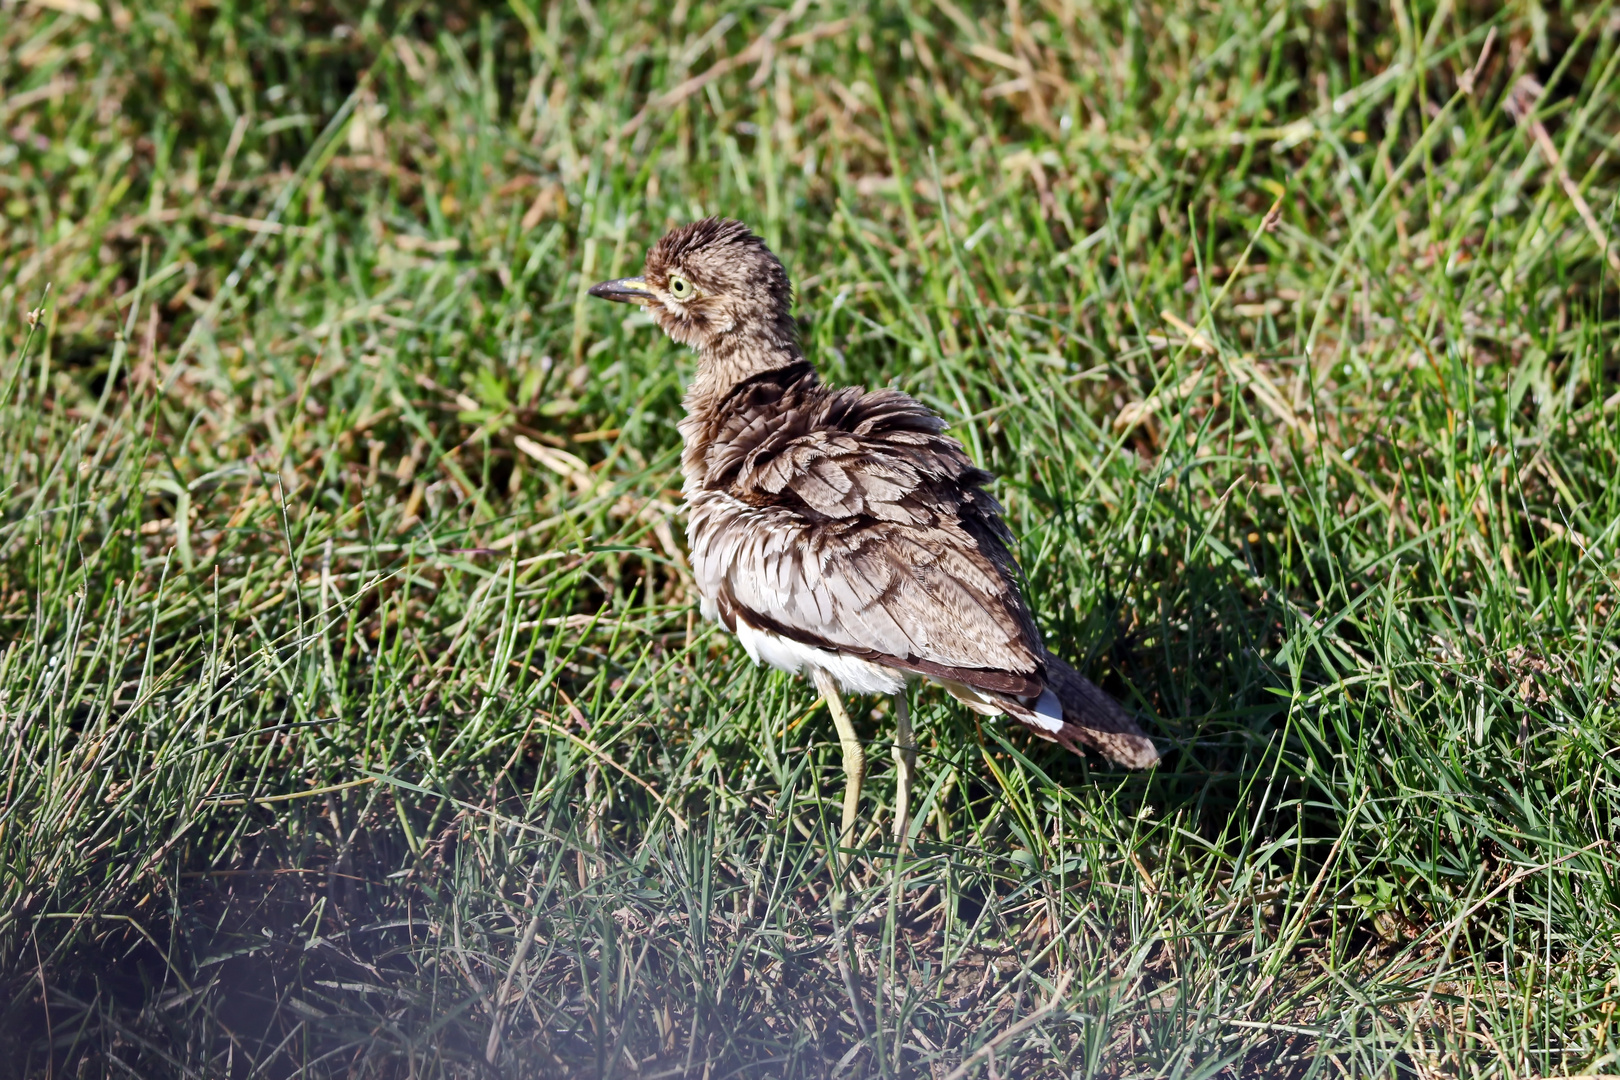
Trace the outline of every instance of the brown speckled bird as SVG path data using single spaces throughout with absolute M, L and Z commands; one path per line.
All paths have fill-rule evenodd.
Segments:
M 666 335 L 698 351 L 698 369 L 685 398 L 682 465 L 691 557 L 704 617 L 721 621 L 756 662 L 812 677 L 837 726 L 847 778 L 842 817 L 841 863 L 847 865 L 866 757 L 839 693 L 893 694 L 896 702 L 897 842 L 905 842 L 915 750 L 904 694 L 908 678 L 928 679 L 981 715 L 1007 714 L 1077 753 L 1088 745 L 1119 764 L 1141 768 L 1157 761 L 1157 749 L 1119 704 L 1046 648 L 1018 584 L 1020 578 L 998 502 L 983 488 L 993 477 L 974 465 L 931 410 L 899 390 L 826 387 L 803 354 L 790 313 L 793 292 L 784 268 L 765 243 L 740 222 L 711 218 L 673 230 L 650 250 L 641 276 L 602 282 L 589 291 L 599 298 L 644 305 Z

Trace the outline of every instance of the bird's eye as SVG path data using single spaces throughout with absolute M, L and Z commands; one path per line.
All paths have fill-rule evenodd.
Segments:
M 693 286 L 683 278 L 678 276 L 671 276 L 668 281 L 667 289 L 671 296 L 678 300 L 684 300 L 690 297 L 695 291 Z

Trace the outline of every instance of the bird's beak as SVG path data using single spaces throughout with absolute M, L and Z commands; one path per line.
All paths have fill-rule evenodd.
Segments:
M 588 291 L 591 296 L 617 302 L 640 304 L 645 304 L 652 299 L 652 293 L 647 290 L 645 279 L 638 276 L 605 281 L 592 286 Z

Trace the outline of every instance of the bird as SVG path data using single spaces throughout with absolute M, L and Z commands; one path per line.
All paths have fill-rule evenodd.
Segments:
M 1022 588 L 1012 535 L 989 488 L 993 475 L 976 466 L 932 409 L 897 389 L 829 386 L 806 357 L 792 316 L 793 290 L 781 261 L 745 223 L 714 216 L 672 229 L 649 249 L 640 275 L 599 282 L 587 291 L 596 298 L 642 306 L 668 338 L 697 352 L 696 372 L 685 391 L 681 464 L 690 561 L 703 617 L 730 630 L 755 663 L 811 678 L 837 729 L 846 779 L 838 844 L 840 872 L 848 872 L 866 764 L 865 751 L 842 700 L 844 694 L 894 695 L 895 843 L 904 851 L 917 751 L 905 694 L 910 680 L 931 682 L 978 714 L 1007 716 L 1080 755 L 1087 746 L 1119 765 L 1143 769 L 1158 761 L 1158 750 L 1123 706 L 1047 648 Z

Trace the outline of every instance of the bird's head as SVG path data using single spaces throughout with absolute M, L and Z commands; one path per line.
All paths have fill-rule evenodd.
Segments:
M 669 337 L 706 355 L 735 352 L 739 347 L 796 350 L 791 310 L 791 285 L 779 260 L 747 226 L 733 219 L 708 218 L 670 231 L 649 250 L 642 275 L 602 282 L 588 290 L 593 297 L 645 305 L 655 322 Z

